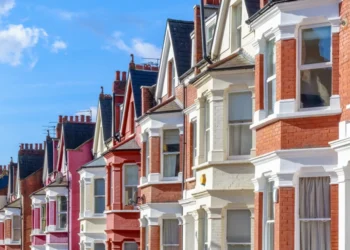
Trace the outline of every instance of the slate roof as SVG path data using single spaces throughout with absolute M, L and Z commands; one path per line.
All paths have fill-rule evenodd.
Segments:
M 258 11 L 259 11 L 260 7 L 260 0 L 245 0 L 245 2 L 248 14 L 248 17 L 251 17 L 253 15 Z
M 254 62 L 253 58 L 242 49 L 236 53 L 229 56 L 209 66 L 208 65 L 208 69 L 217 70 L 232 69 L 236 68 L 249 67 L 254 67 Z
M 169 112 L 182 111 L 182 108 L 176 100 L 175 99 L 167 103 L 163 104 L 163 103 L 159 105 L 159 109 L 156 105 L 149 113 L 160 113 Z
M 19 175 L 20 179 L 23 179 L 35 172 L 43 167 L 44 161 L 44 150 L 21 150 L 19 155 L 18 157 Z
M 132 150 L 139 150 L 141 149 L 137 142 L 135 138 L 134 138 L 132 139 L 112 150 L 113 151 Z
M 103 133 L 104 141 L 106 141 L 112 137 L 112 99 L 113 98 L 104 96 L 105 97 L 100 97 L 100 105 L 101 117 L 102 121 Z
M 142 105 L 141 94 L 141 86 L 151 86 L 155 84 L 157 80 L 158 72 L 154 71 L 150 71 L 140 70 L 130 69 L 130 74 L 132 87 L 134 98 L 135 105 L 136 117 L 140 117 L 142 114 L 142 108 L 141 103 Z
M 0 179 L 0 190 L 6 188 L 7 188 L 9 179 L 9 176 L 7 175 L 3 175 Z
M 106 165 L 106 161 L 103 156 L 100 157 L 95 159 L 83 165 L 82 168 L 87 168 L 92 167 L 90 168 L 97 167 L 105 167 Z
M 187 21 L 168 19 L 169 26 L 171 38 L 173 43 L 173 47 L 176 64 L 177 72 L 178 76 L 180 76 L 186 72 L 187 70 L 191 68 L 191 55 L 192 44 L 190 35 L 194 28 L 194 23 L 191 21 Z
M 64 137 L 65 145 L 66 149 L 75 149 L 93 137 L 94 135 L 95 124 L 93 123 L 73 123 L 67 122 L 63 124 Z

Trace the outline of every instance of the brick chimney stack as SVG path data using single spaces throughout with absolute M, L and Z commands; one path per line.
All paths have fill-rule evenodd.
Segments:
M 222 0 L 204 0 L 204 5 L 220 5 L 221 1 Z
M 260 0 L 260 9 L 262 9 L 268 2 L 268 0 Z
M 59 138 L 61 137 L 62 126 L 63 120 L 63 116 L 61 115 L 59 115 L 58 120 L 58 122 L 56 126 L 56 137 Z
M 81 123 L 85 123 L 85 115 L 80 115 L 80 121 Z
M 195 50 L 193 54 L 194 58 L 194 64 L 196 64 L 202 60 L 203 58 L 202 47 L 202 43 L 201 24 L 201 19 L 200 6 L 196 5 L 194 8 L 194 36 Z

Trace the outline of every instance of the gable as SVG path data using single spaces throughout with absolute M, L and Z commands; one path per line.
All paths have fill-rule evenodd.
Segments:
M 127 84 L 125 97 L 123 107 L 122 119 L 121 128 L 121 134 L 124 136 L 131 133 L 134 128 L 135 112 L 135 100 L 133 92 L 133 88 L 130 77 L 129 80 Z

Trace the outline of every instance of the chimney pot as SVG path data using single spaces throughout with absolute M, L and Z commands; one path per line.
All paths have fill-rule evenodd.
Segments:
M 28 144 L 26 142 L 25 147 L 25 149 L 28 150 L 29 148 L 28 149 Z
M 35 150 L 38 150 L 38 143 L 35 143 Z
M 70 122 L 73 122 L 73 116 L 70 116 L 69 119 Z
M 75 122 L 79 122 L 79 116 L 76 115 L 75 118 Z
M 39 145 L 39 150 L 42 150 L 43 149 L 42 144 L 41 142 Z
M 84 123 L 85 121 L 85 116 L 84 115 L 80 115 L 80 120 L 81 118 L 80 122 Z
M 122 73 L 122 81 L 126 81 L 126 72 L 124 70 Z
M 30 144 L 30 150 L 33 150 L 33 144 Z
M 91 116 L 86 116 L 86 122 L 89 123 L 91 122 Z
M 64 116 L 63 118 L 63 122 L 67 122 L 68 120 L 68 116 Z
M 114 80 L 119 81 L 120 81 L 120 71 L 116 71 L 116 79 Z
M 20 147 L 21 150 L 25 149 L 24 148 L 24 144 L 22 143 Z
M 59 115 L 59 120 L 58 118 L 59 123 L 62 123 L 63 119 L 62 115 Z

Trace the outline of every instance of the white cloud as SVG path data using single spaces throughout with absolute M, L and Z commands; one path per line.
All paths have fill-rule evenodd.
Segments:
M 64 41 L 60 40 L 56 40 L 52 45 L 52 49 L 51 47 L 52 52 L 57 53 L 61 50 L 63 50 L 67 49 L 67 45 Z
M 39 58 L 35 56 L 33 56 L 32 55 L 31 60 L 29 64 L 29 69 L 31 70 L 35 67 L 39 60 Z
M 63 10 L 56 10 L 58 9 L 54 10 L 54 11 L 58 16 L 59 18 L 63 20 L 70 21 L 74 18 L 78 17 L 82 15 L 83 14 L 78 12 L 74 12 Z
M 15 0 L 0 0 L 0 16 L 4 16 L 9 15 L 7 14 L 11 11 L 10 10 L 14 8 L 15 4 Z
M 160 58 L 161 53 L 161 49 L 154 45 L 150 43 L 145 42 L 141 39 L 137 38 L 132 39 L 130 45 L 127 45 L 123 39 L 122 38 L 122 33 L 120 32 L 115 32 L 112 36 L 112 41 L 111 39 L 110 45 L 114 46 L 120 50 L 130 53 L 132 53 L 136 56 L 144 58 Z
M 48 37 L 47 33 L 43 29 L 34 27 L 31 28 L 25 27 L 21 24 L 17 25 L 10 24 L 12 25 L 8 25 L 6 29 L 0 30 L 0 63 L 11 64 L 9 65 L 15 66 L 20 65 L 23 55 L 25 51 L 29 50 L 37 45 L 40 38 L 43 37 Z

